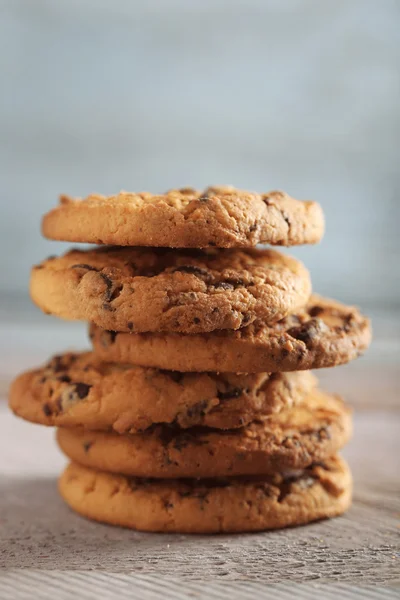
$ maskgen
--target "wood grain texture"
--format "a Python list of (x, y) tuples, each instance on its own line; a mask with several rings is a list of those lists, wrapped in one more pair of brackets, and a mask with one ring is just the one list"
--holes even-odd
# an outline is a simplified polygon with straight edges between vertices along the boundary
[(103, 600), (140, 598), (140, 600), (163, 600), (167, 599), (182, 600), (192, 599), (199, 600), (208, 600), (212, 598), (216, 600), (252, 600), (256, 598), (262, 600), (308, 600), (317, 596), (327, 600), (396, 600), (400, 596), (397, 589), (367, 586), (358, 586), (347, 584), (322, 584), (318, 582), (267, 584), (258, 581), (224, 582), (185, 581), (183, 585), (177, 578), (92, 571), (77, 571), (73, 572), (57, 571), (22, 570), (20, 571), (11, 571), (4, 575), (0, 574), (0, 592), (2, 592), (2, 600), (31, 600), (33, 589), (40, 593), (40, 598), (66, 600), (76, 597), (82, 600)]

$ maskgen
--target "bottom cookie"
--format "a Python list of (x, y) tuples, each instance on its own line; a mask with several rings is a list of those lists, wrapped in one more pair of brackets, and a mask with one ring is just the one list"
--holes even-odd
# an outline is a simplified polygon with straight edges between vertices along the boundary
[(316, 463), (303, 470), (289, 471), (277, 475), (246, 478), (160, 480), (129, 477), (97, 471), (72, 463), (66, 468), (59, 481), (59, 490), (62, 497), (73, 510), (88, 518), (110, 524), (151, 532), (204, 533), (242, 532), (259, 531), (304, 524), (317, 520), (337, 516), (346, 511), (351, 503), (352, 479), (348, 466), (340, 457), (335, 456), (325, 461)]

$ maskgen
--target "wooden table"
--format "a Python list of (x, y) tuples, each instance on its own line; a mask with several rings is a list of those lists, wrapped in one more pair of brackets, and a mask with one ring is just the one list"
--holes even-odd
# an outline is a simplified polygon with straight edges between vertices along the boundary
[[(203, 536), (144, 534), (89, 522), (72, 513), (63, 503), (56, 493), (56, 478), (65, 461), (54, 445), (53, 431), (18, 420), (7, 411), (5, 403), (0, 402), (0, 598), (4, 600), (36, 597), (41, 598), (164, 598), (216, 598), (220, 600), (242, 598), (313, 598), (318, 594), (325, 598), (400, 598), (399, 539), (400, 496), (399, 492), (400, 430), (398, 361), (399, 347), (391, 316), (376, 316), (374, 345), (366, 357), (353, 365), (319, 373), (326, 387), (345, 393), (356, 408), (354, 439), (344, 452), (353, 469), (355, 481), (354, 505), (344, 517), (299, 528), (259, 534)], [(38, 318), (32, 320), (2, 321), (0, 382), (3, 397), (10, 376), (18, 370), (41, 361), (52, 351), (84, 343), (85, 336), (83, 328)]]

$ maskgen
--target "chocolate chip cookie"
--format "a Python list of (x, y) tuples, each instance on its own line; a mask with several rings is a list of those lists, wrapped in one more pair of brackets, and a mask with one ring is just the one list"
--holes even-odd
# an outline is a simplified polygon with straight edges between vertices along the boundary
[(205, 428), (192, 428), (184, 430), (175, 426), (157, 425), (140, 434), (124, 435), (105, 432), (90, 432), (80, 428), (60, 428), (57, 432), (57, 438), (60, 448), (71, 460), (88, 467), (111, 472), (142, 477), (170, 478), (191, 477), (210, 477), (269, 474), (293, 468), (302, 469), (313, 463), (324, 460), (340, 449), (350, 438), (352, 426), (350, 411), (339, 398), (319, 391), (313, 391), (300, 406), (271, 415), (261, 422), (254, 422), (242, 428), (228, 431)]
[(67, 427), (81, 426), (92, 430), (113, 430), (119, 433), (134, 433), (143, 431), (157, 423), (174, 424), (183, 429), (195, 426), (202, 426), (225, 429), (232, 429), (246, 425), (255, 419), (262, 419), (275, 412), (289, 408), (301, 402), (316, 385), (316, 378), (309, 372), (246, 375), (207, 373), (182, 373), (102, 361), (92, 353), (69, 353), (53, 357), (44, 367), (23, 373), (13, 382), (10, 392), (10, 408), (20, 417), (37, 423)]
[(189, 479), (172, 480), (142, 479), (96, 471), (73, 463), (68, 466), (59, 480), (59, 492), (71, 508), (82, 515), (94, 520), (144, 531), (192, 533), (218, 533), (259, 531), (303, 524), (324, 518), (337, 516), (347, 510), (351, 502), (352, 480), (347, 464), (337, 455), (320, 462), (315, 463), (304, 469), (286, 471), (270, 476), (197, 480)]
[(33, 301), (46, 312), (68, 319), (88, 320), (106, 329), (127, 332), (163, 331), (187, 333), (207, 332), (220, 329), (237, 329), (258, 319), (273, 323), (303, 306), (309, 299), (311, 288), (309, 273), (299, 261), (271, 250), (251, 249), (245, 250), (214, 249), (205, 251), (106, 247), (87, 251), (73, 250), (61, 257), (48, 259), (33, 268), (30, 289)]
[(89, 333), (95, 353), (105, 360), (113, 360), (182, 371), (257, 372), (288, 371), (329, 367), (346, 363), (360, 355), (369, 345), (371, 338), (370, 322), (354, 307), (347, 306), (335, 301), (313, 295), (305, 308), (272, 325), (268, 325), (259, 321), (237, 331), (217, 331), (207, 334), (188, 335), (159, 333), (128, 334), (104, 330), (94, 325), (90, 327)]
[(324, 217), (320, 206), (316, 202), (295, 200), (283, 192), (275, 191), (265, 194), (260, 194), (243, 191), (229, 187), (211, 187), (203, 191), (198, 191), (191, 188), (173, 190), (161, 195), (122, 192), (113, 196), (104, 196), (93, 194), (82, 200), (61, 196), (59, 205), (44, 216), (42, 224), (43, 235), (56, 240), (125, 246), (139, 246), (197, 248), (219, 247), (224, 248), (252, 247), (260, 243), (286, 246), (318, 242), (324, 233)]

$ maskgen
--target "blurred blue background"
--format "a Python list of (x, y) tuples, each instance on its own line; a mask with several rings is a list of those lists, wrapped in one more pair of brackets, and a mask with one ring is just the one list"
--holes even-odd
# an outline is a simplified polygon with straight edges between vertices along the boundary
[(327, 217), (327, 232), (321, 246), (290, 249), (310, 267), (316, 291), (362, 306), (398, 307), (399, 300), (399, 247), (400, 207), (399, 196), (400, 82), (398, 66), (400, 53), (400, 2), (396, 0), (145, 0), (0, 0), (0, 168), (1, 172), (0, 211), (0, 289), (3, 306), (28, 305), (27, 287), (31, 263), (63, 250), (67, 245), (42, 240), (39, 229), (41, 214), (56, 204), (59, 192), (82, 196), (94, 191), (107, 194), (123, 190), (161, 192), (171, 187), (229, 184), (258, 191), (281, 188), (298, 198), (310, 198), (321, 202)]

